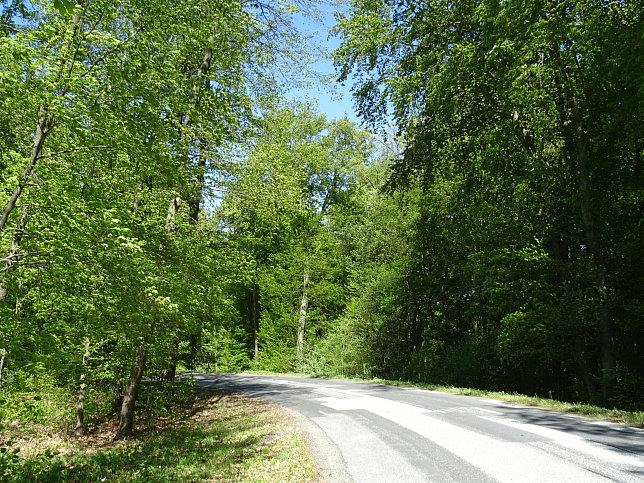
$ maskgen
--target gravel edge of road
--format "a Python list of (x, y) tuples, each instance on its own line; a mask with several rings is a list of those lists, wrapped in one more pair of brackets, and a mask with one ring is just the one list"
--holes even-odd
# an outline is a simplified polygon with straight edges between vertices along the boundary
[(324, 483), (350, 483), (354, 482), (347, 470), (346, 464), (338, 448), (321, 428), (313, 421), (296, 411), (282, 406), (283, 410), (293, 417), (299, 427), (307, 437), (313, 453), (317, 460), (320, 474)]

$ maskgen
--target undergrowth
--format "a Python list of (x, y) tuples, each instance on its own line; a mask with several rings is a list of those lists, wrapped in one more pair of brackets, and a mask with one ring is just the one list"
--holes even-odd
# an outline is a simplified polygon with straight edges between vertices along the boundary
[[(20, 418), (7, 425), (6, 406), (0, 433), (0, 481), (15, 482), (74, 482), (97, 481), (130, 482), (203, 481), (318, 481), (317, 469), (305, 438), (296, 429), (291, 419), (279, 408), (255, 398), (226, 392), (195, 388), (192, 380), (172, 384), (146, 383), (140, 392), (140, 403), (135, 423), (137, 430), (130, 440), (113, 442), (118, 422), (113, 418), (93, 425), (86, 436), (77, 438), (61, 427), (58, 418), (46, 419), (47, 411), (36, 410), (16, 413)], [(70, 411), (70, 398), (53, 403), (50, 399), (51, 415)], [(30, 406), (16, 395), (11, 407)], [(29, 418), (43, 422), (30, 431)]]

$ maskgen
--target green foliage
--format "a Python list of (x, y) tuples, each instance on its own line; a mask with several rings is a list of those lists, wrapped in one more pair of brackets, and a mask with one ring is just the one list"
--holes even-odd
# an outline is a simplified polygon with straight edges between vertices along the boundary
[(366, 356), (366, 347), (364, 338), (360, 335), (360, 326), (356, 318), (342, 317), (335, 321), (332, 327), (316, 346), (325, 364), (322, 368), (321, 375), (346, 377), (351, 376), (358, 376), (369, 377), (369, 371), (365, 364)]
[(188, 406), (194, 402), (195, 390), (195, 384), (193, 380), (187, 379), (181, 379), (180, 381), (171, 383), (163, 382), (159, 383), (155, 382), (147, 382), (143, 383), (140, 389), (138, 401), (140, 409), (150, 415), (165, 415), (176, 412), (178, 407), (184, 406)]
[[(616, 65), (636, 65), (641, 60), (642, 6), (636, 1), (611, 1), (601, 5), (589, 1), (525, 3), (517, 2), (354, 2), (335, 27), (343, 43), (334, 55), (342, 79), (355, 73), (357, 102), (363, 118), (374, 126), (385, 122), (388, 108), (405, 145), (401, 156), (395, 158), (386, 188), (396, 202), (395, 208), (409, 214), (405, 225), (397, 226), (399, 264), (389, 262), (384, 248), (371, 245), (381, 279), (362, 257), (354, 276), (369, 280), (359, 285), (360, 315), (376, 333), (364, 337), (380, 375), (543, 393), (551, 391), (566, 399), (578, 398), (583, 384), (587, 400), (604, 399), (605, 404), (623, 403), (631, 385), (615, 375), (627, 364), (639, 378), (643, 369), (633, 356), (643, 337), (633, 332), (641, 303), (641, 228), (636, 220), (643, 206), (631, 204), (632, 193), (642, 193), (641, 159), (644, 131), (625, 120), (641, 117), (642, 76)], [(362, 220), (375, 226), (392, 226), (393, 216), (376, 204), (382, 221)], [(614, 47), (629, 38), (639, 47), (629, 51)], [(366, 297), (380, 279), (378, 304)], [(431, 340), (440, 342), (440, 349), (423, 354)]]
[[(345, 119), (329, 122), (313, 110), (310, 105), (294, 103), (265, 111), (253, 144), (243, 155), (219, 213), (240, 258), (239, 278), (249, 291), (240, 293), (240, 313), (246, 316), (253, 331), (253, 313), (257, 318), (257, 331), (253, 336), (257, 341), (259, 352), (252, 364), (254, 369), (277, 371), (301, 370), (308, 364), (324, 373), (316, 341), (324, 338), (342, 312), (347, 301), (347, 260), (342, 245), (343, 224), (348, 212), (354, 208), (359, 191), (359, 178), (373, 150), (369, 136)], [(297, 352), (298, 339), (306, 341), (301, 354)], [(253, 292), (258, 299), (253, 302)], [(304, 328), (298, 327), (303, 320)]]
[(201, 339), (201, 350), (202, 352), (201, 363), (207, 371), (224, 372), (237, 372), (246, 369), (250, 366), (250, 359), (246, 349), (247, 344), (244, 339), (248, 336), (244, 330), (238, 327), (229, 330), (223, 327), (219, 327), (209, 331), (204, 330)]
[(3, 481), (7, 481), (16, 473), (20, 466), (19, 448), (12, 448), (12, 441), (0, 442), (0, 477), (2, 477)]
[[(367, 375), (516, 391), (637, 408), (642, 402), (641, 317), (644, 307), (642, 129), (642, 5), (635, 1), (518, 2), (356, 1), (339, 17), (336, 32), (343, 40), (334, 57), (342, 80), (356, 74), (356, 100), (363, 118), (375, 128), (392, 119), (399, 133), (376, 152), (372, 136), (346, 119), (328, 120), (309, 104), (281, 101), (277, 79), (291, 59), (307, 64), (306, 45), (292, 28), (292, 14), (309, 2), (269, 6), (192, 0), (171, 6), (155, 1), (77, 3), (66, 0), (30, 2), (4, 1), (0, 21), (0, 190), (6, 222), (0, 229), (3, 270), (0, 276), (0, 349), (7, 350), (0, 415), (5, 421), (10, 410), (26, 422), (64, 421), (64, 402), (83, 380), (88, 384), (87, 412), (96, 422), (106, 414), (128, 375), (138, 347), (146, 347), (147, 374), (153, 380), (176, 364), (225, 371), (256, 369), (348, 376)], [(148, 384), (140, 393), (146, 404), (160, 408), (175, 400), (163, 388)]]
[(305, 441), (290, 428), (283, 414), (274, 408), (256, 399), (216, 392), (195, 394), (192, 390), (182, 394), (186, 397), (183, 401), (177, 392), (172, 402), (179, 403), (160, 418), (157, 412), (146, 412), (144, 416), (152, 430), (140, 432), (137, 438), (105, 448), (69, 448), (62, 454), (50, 449), (40, 454), (19, 458), (8, 443), (0, 444), (0, 478), (6, 482), (55, 481), (77, 482), (92, 481), (173, 481), (186, 478), (199, 481), (213, 479), (225, 481), (256, 479), (258, 474), (268, 481), (279, 481), (293, 477), (303, 481), (312, 479), (316, 475), (312, 459), (307, 453)]
[(74, 399), (68, 388), (61, 387), (47, 374), (37, 375), (26, 371), (12, 373), (12, 378), (6, 381), (0, 394), (0, 427), (7, 428), (17, 425), (18, 430), (30, 431), (35, 425), (41, 425), (59, 430), (67, 428), (72, 422), (72, 416), (68, 409)]

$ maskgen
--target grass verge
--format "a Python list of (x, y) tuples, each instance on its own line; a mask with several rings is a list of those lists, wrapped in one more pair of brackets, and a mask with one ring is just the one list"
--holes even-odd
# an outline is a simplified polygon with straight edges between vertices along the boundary
[[(376, 378), (368, 379), (364, 378), (333, 376), (332, 378), (368, 383), (382, 384), (403, 387), (411, 387), (463, 395), (487, 398), (491, 399), (537, 407), (591, 417), (596, 419), (619, 423), (635, 427), (644, 428), (644, 411), (628, 411), (617, 409), (610, 409), (585, 403), (573, 403), (535, 396), (529, 396), (516, 393), (509, 393), (501, 391), (489, 391), (471, 388), (463, 388), (424, 383)], [(277, 375), (273, 373), (260, 371), (247, 371), (251, 373), (256, 374)], [(288, 375), (304, 377), (321, 377), (319, 376), (312, 376), (300, 373), (294, 373)]]
[(370, 380), (354, 379), (364, 382), (383, 384), (405, 387), (412, 387), (456, 394), (486, 398), (548, 409), (591, 417), (597, 419), (620, 423), (636, 427), (644, 427), (644, 411), (628, 411), (604, 408), (584, 403), (573, 403), (535, 396), (529, 396), (516, 393), (509, 393), (501, 391), (489, 391), (470, 388), (463, 388), (422, 383), (416, 383), (404, 381), (387, 380), (375, 378)]
[(5, 448), (0, 454), (0, 481), (19, 482), (84, 482), (88, 481), (123, 482), (269, 481), (319, 481), (316, 464), (306, 440), (286, 413), (277, 407), (259, 399), (239, 394), (207, 389), (198, 389), (191, 404), (168, 412), (166, 416), (139, 414), (135, 436), (127, 441), (111, 441), (117, 429), (115, 421), (96, 426), (90, 434), (79, 439), (59, 434), (44, 436), (40, 430), (37, 435), (0, 433), (0, 443), (17, 436), (11, 445), (4, 444)]

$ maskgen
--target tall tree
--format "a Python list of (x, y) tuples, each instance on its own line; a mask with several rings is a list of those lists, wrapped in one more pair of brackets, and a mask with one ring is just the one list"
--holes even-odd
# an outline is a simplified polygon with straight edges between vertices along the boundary
[[(642, 9), (639, 2), (619, 1), (473, 2), (355, 1), (347, 14), (340, 16), (337, 31), (344, 39), (335, 56), (341, 78), (357, 73), (356, 99), (362, 115), (374, 124), (382, 120), (388, 107), (408, 145), (403, 157), (394, 163), (391, 187), (402, 187), (401, 180), (418, 176), (428, 190), (445, 183), (455, 183), (462, 201), (449, 207), (446, 216), (466, 220), (474, 237), (466, 246), (475, 267), (489, 266), (485, 276), (474, 283), (505, 285), (517, 282), (518, 273), (502, 279), (504, 256), (533, 262), (535, 273), (552, 273), (548, 283), (556, 294), (569, 283), (577, 283), (576, 291), (590, 290), (593, 294), (584, 304), (582, 320), (567, 325), (572, 339), (582, 337), (574, 351), (580, 360), (598, 357), (599, 365), (580, 363), (580, 376), (593, 396), (593, 378), (602, 383), (604, 400), (609, 398), (616, 380), (615, 333), (631, 323), (617, 318), (607, 267), (624, 275), (625, 264), (607, 262), (607, 253), (614, 253), (616, 246), (606, 248), (610, 236), (605, 210), (626, 193), (612, 182), (608, 172), (621, 172), (626, 164), (634, 175), (641, 131), (627, 122), (628, 129), (609, 141), (612, 119), (630, 119), (642, 107), (636, 96), (642, 82), (617, 65), (636, 65), (642, 49), (615, 51), (614, 46), (627, 39), (635, 46), (642, 31)], [(487, 313), (488, 329), (498, 333), (499, 321), (532, 305), (505, 301), (495, 313)], [(462, 281), (460, 293), (474, 306), (490, 290)], [(535, 265), (540, 258), (526, 258), (536, 238), (541, 241), (534, 247), (554, 263)], [(541, 301), (527, 311), (544, 310)], [(622, 212), (630, 220), (634, 205)], [(507, 229), (509, 223), (520, 229), (514, 232)], [(483, 314), (470, 314), (475, 321)]]

